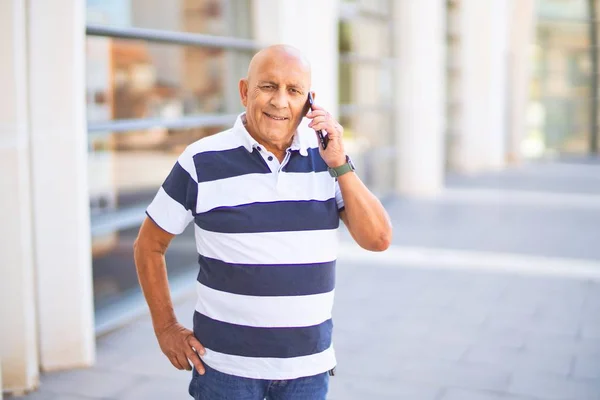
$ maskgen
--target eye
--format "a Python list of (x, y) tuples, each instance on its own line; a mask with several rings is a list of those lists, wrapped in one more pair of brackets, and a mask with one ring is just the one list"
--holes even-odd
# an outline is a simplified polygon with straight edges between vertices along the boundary
[(291, 88), (290, 91), (294, 94), (298, 94), (298, 95), (302, 93), (297, 89)]
[(272, 90), (276, 87), (274, 85), (268, 84), (266, 85), (264, 85), (260, 86), (261, 89), (266, 90)]

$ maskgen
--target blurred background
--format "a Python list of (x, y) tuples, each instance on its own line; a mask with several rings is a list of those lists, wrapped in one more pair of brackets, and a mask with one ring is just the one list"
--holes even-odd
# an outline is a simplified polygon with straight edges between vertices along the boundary
[[(98, 340), (147, 313), (134, 268), (132, 247), (146, 208), (182, 150), (192, 142), (229, 128), (242, 110), (237, 87), (253, 54), (267, 44), (286, 43), (300, 47), (312, 61), (315, 100), (335, 114), (345, 129), (347, 147), (365, 184), (382, 199), (395, 224), (394, 253), (378, 263), (415, 266), (414, 249), (465, 251), (423, 261), (426, 265), (487, 263), (512, 271), (539, 267), (539, 257), (588, 263), (580, 267), (596, 279), (588, 264), (600, 261), (597, 247), (600, 195), (599, 130), (598, 0), (148, 0), (2, 0), (0, 5), (2, 62), (0, 66), (0, 171), (2, 221), (0, 250), (0, 355), (3, 389), (20, 395), (39, 386), (40, 371), (67, 370), (95, 364)], [(198, 271), (192, 226), (174, 240), (166, 255), (174, 300), (188, 297)], [(595, 387), (572, 398), (600, 398), (600, 386)], [(518, 257), (494, 263), (497, 254)], [(350, 246), (347, 233), (341, 232), (342, 241)]]

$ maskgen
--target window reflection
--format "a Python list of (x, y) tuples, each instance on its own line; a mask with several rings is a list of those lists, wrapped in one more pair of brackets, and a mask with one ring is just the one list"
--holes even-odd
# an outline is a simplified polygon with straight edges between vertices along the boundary
[(245, 75), (245, 67), (249, 62), (251, 54), (225, 50), (149, 43), (141, 41), (122, 40), (107, 38), (87, 37), (87, 106), (89, 122), (103, 122), (109, 120), (147, 118), (162, 118), (175, 119), (184, 115), (201, 114), (235, 113), (241, 111), (237, 85), (239, 79)]
[(592, 70), (591, 66), (588, 10), (585, 0), (541, 0), (538, 5), (538, 22), (536, 27), (532, 77), (530, 88), (530, 102), (528, 112), (528, 132), (523, 144), (523, 149), (527, 156), (536, 157), (549, 152), (574, 153), (587, 153), (590, 135), (591, 83)]
[(251, 38), (251, 29), (249, 16), (251, 13), (250, 0), (98, 0), (87, 0), (86, 19), (87, 24), (97, 24), (116, 27), (132, 27), (150, 29), (155, 29), (245, 38)]
[(346, 17), (341, 20), (339, 26), (339, 48), (340, 54), (339, 77), (340, 122), (344, 127), (346, 150), (350, 153), (358, 168), (362, 180), (378, 194), (387, 194), (394, 186), (394, 156), (391, 151), (394, 143), (393, 111), (394, 73), (391, 18), (392, 14), (392, 2), (388, 0), (356, 0), (343, 2), (341, 11)]
[[(157, 127), (151, 129), (117, 128), (113, 131), (101, 131), (98, 124), (114, 121), (149, 119), (175, 121), (185, 116), (204, 115), (228, 116), (242, 112), (238, 91), (238, 80), (244, 76), (252, 53), (214, 48), (160, 44), (137, 40), (127, 40), (89, 36), (86, 41), (86, 97), (89, 132), (88, 164), (95, 304), (97, 310), (119, 303), (126, 296), (140, 292), (134, 265), (132, 247), (146, 208), (185, 147), (197, 140), (224, 130), (231, 126), (207, 126), (184, 129)], [(250, 0), (87, 0), (87, 23), (122, 28), (131, 27), (243, 38), (250, 38)], [(195, 270), (197, 256), (192, 224), (183, 234), (175, 238), (166, 254), (170, 280)]]

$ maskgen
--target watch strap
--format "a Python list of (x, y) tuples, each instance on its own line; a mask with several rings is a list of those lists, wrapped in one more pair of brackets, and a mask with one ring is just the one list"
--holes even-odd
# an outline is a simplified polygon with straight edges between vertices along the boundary
[(330, 176), (337, 178), (347, 173), (355, 170), (355, 169), (349, 157), (347, 155), (346, 158), (346, 163), (340, 166), (333, 168), (329, 167), (328, 169)]

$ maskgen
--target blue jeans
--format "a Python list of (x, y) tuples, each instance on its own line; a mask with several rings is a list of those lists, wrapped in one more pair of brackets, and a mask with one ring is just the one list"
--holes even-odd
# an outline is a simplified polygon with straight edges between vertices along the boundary
[(206, 373), (200, 376), (194, 368), (189, 388), (189, 394), (196, 400), (318, 400), (325, 400), (328, 389), (329, 377), (328, 372), (312, 376), (289, 380), (266, 380), (246, 378), (225, 374), (215, 370), (204, 364)]

